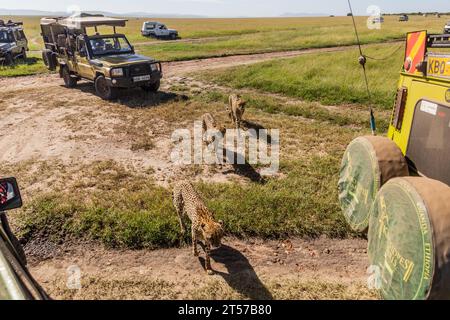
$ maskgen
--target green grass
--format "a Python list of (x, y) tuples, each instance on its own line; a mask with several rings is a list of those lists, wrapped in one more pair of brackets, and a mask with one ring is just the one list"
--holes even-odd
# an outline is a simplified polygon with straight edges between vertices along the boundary
[[(373, 45), (365, 47), (365, 53), (370, 56), (383, 58), (387, 57), (387, 60), (380, 61), (368, 60), (367, 69), (372, 98), (369, 102), (361, 67), (358, 63), (359, 54), (357, 49), (341, 52), (310, 54), (290, 59), (266, 62), (247, 66), (216, 70), (200, 73), (197, 77), (233, 87), (239, 89), (250, 88), (272, 93), (276, 93), (308, 101), (317, 101), (327, 105), (361, 104), (366, 105), (371, 103), (383, 110), (390, 110), (395, 95), (396, 87), (404, 54), (403, 49), (398, 43), (390, 45)], [(310, 109), (303, 112), (312, 112)]]
[[(196, 183), (208, 206), (224, 222), (227, 235), (239, 237), (280, 238), (292, 236), (316, 237), (322, 235), (338, 238), (355, 236), (347, 227), (338, 204), (337, 183), (341, 158), (346, 146), (355, 136), (367, 133), (369, 129), (363, 120), (364, 111), (350, 110), (346, 111), (310, 112), (307, 119), (300, 118), (295, 110), (291, 110), (292, 114), (276, 109), (264, 110), (281, 102), (275, 99), (249, 95), (250, 100), (245, 118), (266, 128), (279, 128), (281, 132), (281, 177), (268, 179), (265, 184), (249, 181), (224, 183)], [(152, 172), (144, 173), (111, 161), (93, 163), (76, 169), (76, 178), (62, 178), (62, 183), (52, 183), (52, 187), (33, 195), (15, 218), (19, 225), (20, 235), (26, 240), (40, 239), (61, 244), (68, 239), (84, 239), (97, 240), (111, 247), (128, 248), (150, 248), (179, 246), (182, 241), (176, 214), (172, 204), (171, 189), (155, 185), (152, 181)], [(113, 107), (128, 117), (126, 122), (136, 127), (158, 119), (169, 124), (169, 132), (174, 128), (185, 127), (206, 112), (212, 112), (220, 123), (227, 124), (224, 102), (225, 94), (213, 91), (208, 91), (190, 99), (188, 104), (181, 101), (161, 105), (156, 109)], [(70, 168), (49, 164), (40, 169), (31, 169), (26, 166), (0, 167), (1, 172), (15, 174), (24, 185), (31, 186), (37, 181), (46, 180), (56, 170), (61, 175), (67, 174), (71, 177)], [(192, 179), (203, 172), (201, 167), (189, 166), (184, 169)], [(119, 136), (128, 131), (128, 126), (115, 128)], [(346, 126), (352, 120), (361, 124), (361, 128)], [(303, 113), (308, 109), (306, 105), (298, 112)], [(105, 104), (104, 109), (114, 108)], [(333, 120), (333, 113), (338, 120)], [(63, 186), (59, 191), (56, 186)]]
[(42, 59), (34, 57), (28, 57), (26, 61), (19, 60), (12, 66), (0, 66), (0, 77), (11, 77), (24, 76), (42, 73), (48, 72), (47, 68), (43, 63)]
[[(58, 192), (40, 195), (33, 199), (20, 214), (20, 236), (26, 240), (37, 239), (61, 243), (68, 239), (84, 239), (97, 240), (111, 247), (128, 248), (149, 248), (177, 246), (182, 243), (177, 217), (172, 204), (171, 191), (137, 179), (130, 184), (123, 183), (125, 175), (117, 181), (117, 186), (125, 186), (120, 190), (116, 190), (113, 183), (103, 190), (87, 192), (82, 191), (87, 186), (80, 186), (77, 192), (71, 194)], [(351, 234), (341, 214), (337, 203), (336, 174), (338, 172), (339, 156), (313, 157), (306, 163), (299, 164), (292, 162), (284, 163), (284, 169), (290, 171), (287, 177), (281, 180), (271, 180), (266, 185), (252, 184), (248, 185), (232, 184), (202, 184), (198, 185), (209, 206), (215, 213), (218, 219), (224, 220), (227, 235), (242, 237), (278, 238), (290, 236), (300, 236), (315, 237), (325, 234), (331, 237), (345, 237)]]

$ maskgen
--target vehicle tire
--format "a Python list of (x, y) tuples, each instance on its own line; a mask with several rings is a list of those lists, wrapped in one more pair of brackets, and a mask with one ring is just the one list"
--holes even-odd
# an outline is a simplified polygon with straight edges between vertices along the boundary
[(26, 61), (27, 59), (27, 53), (25, 48), (22, 48), (22, 50), (21, 57), (23, 61)]
[(96, 78), (95, 83), (95, 89), (98, 96), (105, 100), (113, 100), (117, 98), (118, 96), (118, 89), (114, 87), (109, 86), (104, 76), (102, 75), (101, 75)]
[(56, 54), (50, 50), (46, 49), (42, 51), (42, 58), (44, 62), (44, 63), (50, 71), (55, 71), (57, 67), (57, 63)]
[(158, 92), (158, 91), (160, 87), (161, 82), (159, 79), (158, 81), (149, 85), (147, 85), (141, 86), (141, 89), (148, 92), (154, 92), (154, 93)]
[(345, 218), (352, 230), (359, 232), (363, 232), (367, 231), (369, 224), (370, 210), (377, 194), (381, 187), (392, 178), (406, 176), (410, 175), (407, 162), (400, 149), (394, 142), (387, 138), (374, 136), (367, 136), (365, 137), (360, 137), (351, 142), (344, 155), (340, 171), (339, 188), (339, 199)]
[(46, 67), (50, 66), (49, 65), (49, 61), (48, 63), (49, 57), (48, 59), (49, 55), (48, 53), (52, 51), (49, 51), (51, 50), (46, 49), (42, 50), (42, 60), (43, 60)]
[(9, 66), (10, 66), (14, 64), (14, 59), (11, 53), (7, 53), (5, 57), (4, 64), (4, 65)]
[(450, 298), (450, 201), (450, 187), (442, 182), (422, 177), (404, 177), (392, 179), (381, 188), (372, 207), (368, 237), (369, 243), (368, 252), (376, 287), (385, 299), (401, 300), (446, 299)]
[(177, 35), (172, 33), (170, 36), (171, 41), (172, 40), (176, 40), (177, 39)]
[(74, 88), (77, 84), (77, 79), (72, 77), (71, 76), (70, 72), (67, 66), (63, 66), (62, 68), (61, 66), (61, 75), (67, 88)]

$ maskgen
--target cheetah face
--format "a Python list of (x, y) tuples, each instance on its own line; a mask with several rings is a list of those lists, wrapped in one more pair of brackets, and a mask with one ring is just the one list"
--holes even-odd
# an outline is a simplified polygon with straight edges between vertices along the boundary
[(202, 230), (203, 236), (206, 242), (212, 246), (214, 248), (219, 248), (221, 245), (221, 239), (223, 238), (224, 232), (223, 227), (223, 223), (224, 222), (220, 221), (218, 223), (214, 222), (206, 224), (202, 224)]

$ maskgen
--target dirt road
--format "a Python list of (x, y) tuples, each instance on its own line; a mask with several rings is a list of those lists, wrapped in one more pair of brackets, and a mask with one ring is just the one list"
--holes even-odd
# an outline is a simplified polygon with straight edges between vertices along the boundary
[[(212, 265), (216, 275), (207, 276), (204, 270), (204, 259), (193, 257), (191, 248), (157, 250), (153, 251), (114, 251), (91, 245), (66, 248), (47, 260), (31, 258), (31, 271), (55, 299), (264, 299), (370, 299), (377, 297), (366, 288), (367, 278), (365, 271), (368, 265), (365, 240), (332, 240), (324, 238), (313, 241), (295, 239), (288, 241), (270, 241), (264, 242), (256, 240), (243, 241), (232, 239), (225, 239), (222, 247), (214, 251)], [(77, 278), (81, 281), (81, 288), (77, 287)]]

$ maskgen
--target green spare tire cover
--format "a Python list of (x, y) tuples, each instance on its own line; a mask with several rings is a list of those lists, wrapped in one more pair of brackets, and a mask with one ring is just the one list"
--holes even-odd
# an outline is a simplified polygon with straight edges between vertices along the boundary
[(364, 232), (368, 229), (370, 210), (374, 200), (378, 191), (386, 182), (395, 177), (409, 176), (408, 165), (401, 151), (395, 143), (389, 139), (384, 137), (370, 136), (365, 137), (360, 137), (351, 142), (346, 151), (343, 158), (340, 173), (339, 186), (339, 200), (346, 220), (353, 230), (359, 232)]
[(371, 270), (377, 278), (376, 283), (384, 299), (395, 300), (450, 299), (450, 293), (450, 188), (443, 183), (430, 179), (414, 177), (392, 179), (379, 191), (370, 215), (370, 224), (368, 236), (369, 242), (368, 254), (371, 265)]

